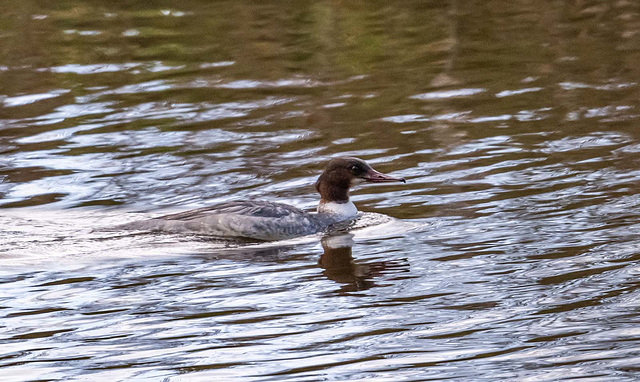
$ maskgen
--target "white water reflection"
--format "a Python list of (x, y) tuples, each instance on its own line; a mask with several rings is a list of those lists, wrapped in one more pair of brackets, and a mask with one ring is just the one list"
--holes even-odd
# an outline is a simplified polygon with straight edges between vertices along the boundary
[(496, 97), (501, 98), (505, 97), (518, 95), (527, 93), (536, 92), (543, 90), (543, 88), (541, 87), (534, 87), (530, 88), (526, 88), (515, 90), (507, 90), (496, 93)]
[(459, 89), (453, 90), (439, 91), (424, 93), (411, 96), (410, 98), (422, 100), (432, 100), (445, 99), (459, 97), (463, 97), (470, 96), (486, 92), (486, 89), (478, 88), (470, 88), (466, 89)]
[(70, 90), (66, 89), (57, 89), (46, 93), (38, 94), (33, 94), (9, 97), (0, 98), (2, 102), (5, 107), (13, 107), (22, 106), (34, 103), (40, 101), (57, 97), (70, 92)]

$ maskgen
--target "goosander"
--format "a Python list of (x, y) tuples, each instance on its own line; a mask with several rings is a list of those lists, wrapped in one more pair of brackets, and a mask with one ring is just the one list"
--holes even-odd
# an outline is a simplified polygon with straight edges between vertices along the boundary
[(378, 172), (364, 161), (354, 157), (341, 157), (330, 160), (315, 184), (316, 189), (322, 197), (315, 213), (310, 213), (289, 205), (264, 201), (233, 201), (189, 211), (168, 215), (148, 220), (135, 222), (123, 225), (118, 228), (151, 231), (160, 231), (172, 233), (189, 233), (204, 234), (218, 237), (245, 238), (266, 241), (278, 240), (317, 233), (336, 223), (352, 219), (357, 216), (358, 210), (349, 197), (349, 188), (361, 183), (406, 182), (404, 178), (398, 178)]

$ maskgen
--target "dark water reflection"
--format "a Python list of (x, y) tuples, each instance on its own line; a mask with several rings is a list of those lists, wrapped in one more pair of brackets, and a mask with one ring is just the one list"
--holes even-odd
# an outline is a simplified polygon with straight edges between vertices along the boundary
[[(640, 135), (638, 131), (640, 6), (633, 1), (505, 2), (298, 2), (190, 1), (120, 2), (28, 1), (0, 2), (0, 345), (0, 380), (299, 380), (482, 380), (635, 379), (640, 359), (640, 330), (638, 290), (640, 227)], [(408, 184), (359, 188), (353, 198), (361, 210), (370, 212), (351, 234), (246, 246), (199, 237), (106, 233), (99, 229), (151, 214), (197, 207), (237, 198), (270, 199), (312, 209), (317, 202), (312, 185), (326, 159), (336, 155), (359, 155), (383, 171), (407, 178)], [(387, 222), (379, 213), (400, 219)]]

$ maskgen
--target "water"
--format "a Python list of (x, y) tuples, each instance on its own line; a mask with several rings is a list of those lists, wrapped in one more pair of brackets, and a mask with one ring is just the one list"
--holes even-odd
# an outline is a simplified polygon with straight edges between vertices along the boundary
[[(404, 380), (636, 380), (640, 359), (639, 278), (640, 210), (640, 135), (638, 128), (640, 6), (633, 2), (487, 2), (303, 2), (173, 1), (129, 3), (67, 0), (52, 2), (0, 2), (0, 378), (4, 381), (49, 380), (231, 381)], [(330, 157), (355, 154), (382, 171), (407, 178), (408, 183), (361, 187), (352, 196), (367, 220), (350, 232), (331, 237), (314, 236), (285, 242), (244, 245), (204, 237), (108, 232), (99, 229), (142, 218), (237, 199), (267, 199), (311, 209), (318, 203), (312, 184)]]

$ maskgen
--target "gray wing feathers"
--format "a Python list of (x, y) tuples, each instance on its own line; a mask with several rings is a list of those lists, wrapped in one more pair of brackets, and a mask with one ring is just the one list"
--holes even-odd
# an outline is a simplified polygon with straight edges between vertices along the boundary
[(295, 207), (279, 203), (259, 201), (234, 201), (184, 212), (180, 213), (163, 216), (156, 219), (189, 221), (190, 220), (199, 219), (206, 216), (218, 214), (233, 214), (243, 216), (250, 216), (275, 218), (284, 217), (293, 214), (304, 214), (303, 211)]
[(130, 229), (160, 231), (179, 233), (197, 233), (223, 237), (242, 237), (263, 240), (276, 240), (315, 233), (328, 225), (314, 214), (310, 214), (291, 206), (280, 203), (237, 201), (164, 216), (148, 220), (130, 223), (120, 227)]

